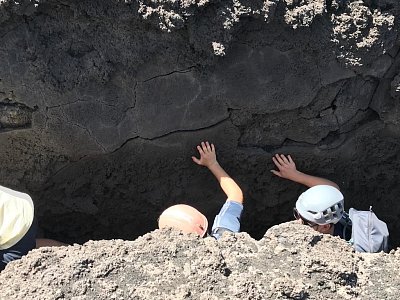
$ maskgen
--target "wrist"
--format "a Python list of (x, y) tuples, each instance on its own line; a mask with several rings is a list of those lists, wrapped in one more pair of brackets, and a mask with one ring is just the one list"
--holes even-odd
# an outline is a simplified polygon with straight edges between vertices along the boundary
[(295, 170), (289, 174), (288, 175), (286, 178), (292, 181), (297, 182), (301, 181), (301, 180), (304, 176), (305, 174), (297, 170)]
[(220, 165), (217, 163), (219, 162), (215, 161), (207, 165), (207, 168), (210, 169), (214, 168)]

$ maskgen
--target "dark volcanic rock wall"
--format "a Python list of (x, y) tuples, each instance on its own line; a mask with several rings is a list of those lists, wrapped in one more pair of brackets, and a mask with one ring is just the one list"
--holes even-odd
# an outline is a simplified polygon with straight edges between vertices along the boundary
[(340, 185), (346, 198), (346, 205), (364, 209), (372, 205), (380, 217), (389, 223), (394, 245), (400, 245), (400, 228), (397, 221), (400, 216), (399, 156), (400, 114), (399, 4), (397, 0), (367, 1), (304, 0), (162, 1), (78, 1), (44, 0), (40, 1), (0, 1), (0, 172), (3, 185), (29, 192), (34, 198), (41, 227), (46, 235), (66, 241), (82, 241), (101, 238), (133, 238), (155, 228), (158, 214), (169, 205), (180, 202), (194, 204), (212, 219), (225, 199), (211, 175), (191, 162), (197, 144), (205, 138), (217, 144), (219, 158), (229, 173), (239, 181), (245, 192), (246, 202), (243, 229), (258, 239), (272, 225), (291, 218), (291, 207), (304, 187), (272, 177), (271, 156), (275, 153), (291, 153), (301, 170), (332, 179)]

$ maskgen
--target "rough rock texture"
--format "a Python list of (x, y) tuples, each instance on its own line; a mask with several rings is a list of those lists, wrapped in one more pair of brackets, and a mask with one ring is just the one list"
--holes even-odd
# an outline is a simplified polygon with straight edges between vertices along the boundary
[(247, 233), (233, 234), (226, 233), (219, 242), (212, 238), (203, 239), (195, 236), (167, 230), (163, 231), (157, 230), (132, 241), (115, 240), (90, 242), (85, 244), (58, 248), (44, 248), (35, 250), (19, 261), (11, 263), (0, 275), (0, 283), (2, 287), (1, 299), (249, 299), (399, 299), (400, 295), (398, 287), (400, 280), (398, 274), (400, 265), (399, 250), (390, 254), (358, 254), (353, 252), (349, 245), (339, 238), (320, 234), (305, 226), (292, 223), (287, 223), (270, 228), (260, 241), (253, 240)]
[(205, 138), (216, 143), (220, 162), (244, 189), (246, 201), (243, 229), (256, 238), (261, 238), (267, 227), (291, 219), (291, 208), (303, 187), (273, 177), (269, 171), (272, 167), (271, 156), (278, 152), (292, 154), (300, 170), (333, 179), (340, 185), (346, 198), (346, 206), (366, 209), (372, 204), (379, 217), (388, 222), (395, 246), (400, 245), (399, 162), (400, 85), (399, 26), (400, 6), (397, 0), (366, 1), (306, 0), (251, 0), (215, 1), (206, 0), (164, 1), (61, 0), (19, 1), (0, 1), (0, 168), (1, 184), (30, 193), (34, 199), (42, 234), (69, 242), (83, 242), (90, 239), (117, 238), (132, 239), (155, 228), (158, 215), (167, 206), (180, 202), (194, 205), (212, 219), (225, 199), (211, 175), (193, 165), (190, 158), (199, 142)]

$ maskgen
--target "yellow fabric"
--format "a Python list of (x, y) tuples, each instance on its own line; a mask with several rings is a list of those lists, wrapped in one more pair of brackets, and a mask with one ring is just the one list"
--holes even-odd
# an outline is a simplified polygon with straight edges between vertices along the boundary
[(24, 193), (19, 192), (0, 186), (0, 250), (7, 249), (16, 244), (28, 231), (33, 221), (34, 213), (34, 206), (31, 197)]

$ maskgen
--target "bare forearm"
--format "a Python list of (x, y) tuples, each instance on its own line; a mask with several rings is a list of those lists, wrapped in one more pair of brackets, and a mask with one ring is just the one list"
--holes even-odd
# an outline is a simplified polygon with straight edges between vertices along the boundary
[(226, 194), (228, 199), (231, 200), (241, 203), (243, 202), (243, 195), (242, 191), (235, 181), (228, 175), (224, 169), (220, 166), (218, 162), (217, 162), (208, 167), (208, 168), (213, 174), (219, 182), (222, 189), (225, 193)]
[(312, 187), (318, 185), (327, 185), (332, 186), (339, 189), (337, 184), (327, 179), (319, 177), (306, 174), (301, 172), (297, 170), (296, 165), (290, 155), (286, 156), (282, 154), (275, 154), (272, 158), (273, 161), (278, 170), (271, 170), (271, 172), (277, 176), (302, 184), (308, 187)]
[(192, 159), (196, 164), (207, 167), (213, 174), (217, 179), (222, 189), (227, 196), (229, 200), (235, 201), (241, 203), (243, 202), (243, 196), (242, 192), (240, 188), (236, 183), (225, 171), (219, 164), (216, 158), (215, 147), (207, 141), (206, 141), (197, 146), (197, 150), (198, 150), (201, 158), (192, 157)]
[(319, 177), (306, 174), (296, 170), (288, 179), (293, 181), (304, 185), (308, 187), (312, 187), (318, 185), (329, 185), (339, 189), (339, 186), (334, 182), (324, 178)]

